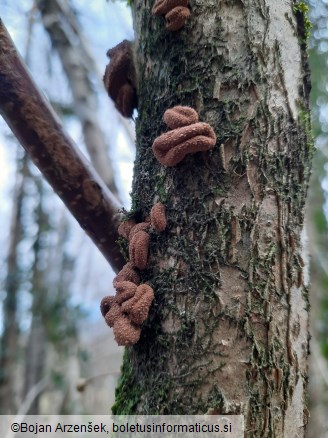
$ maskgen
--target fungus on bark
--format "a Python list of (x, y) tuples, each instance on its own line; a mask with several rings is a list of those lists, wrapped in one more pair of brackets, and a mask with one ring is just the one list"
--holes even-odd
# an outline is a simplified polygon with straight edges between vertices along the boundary
[(163, 119), (165, 123), (171, 130), (190, 125), (198, 122), (199, 118), (198, 113), (193, 108), (184, 106), (179, 106), (179, 105), (167, 110), (166, 110), (164, 114)]
[(129, 241), (129, 252), (130, 260), (122, 269), (114, 279), (113, 284), (116, 290), (115, 298), (110, 296), (103, 298), (100, 306), (102, 315), (103, 315), (107, 324), (112, 327), (115, 339), (118, 344), (127, 346), (135, 344), (139, 340), (141, 331), (141, 325), (147, 318), (150, 306), (154, 298), (154, 294), (153, 289), (149, 286), (144, 284), (139, 286), (140, 282), (140, 277), (134, 268), (145, 269), (148, 261), (148, 252), (150, 236), (146, 231), (151, 225), (150, 220), (136, 224), (133, 218), (121, 223), (118, 229), (118, 233)]
[[(147, 318), (149, 311), (150, 306), (154, 298), (154, 293), (152, 288), (148, 285), (144, 284), (137, 286), (130, 282), (125, 281), (118, 284), (117, 288), (117, 293), (114, 300), (124, 314), (129, 318), (131, 322), (137, 325), (141, 325)], [(107, 314), (111, 312), (109, 310)]]
[(165, 16), (166, 24), (166, 29), (170, 31), (176, 31), (181, 29), (190, 15), (190, 11), (188, 7), (189, 0), (157, 0), (154, 5), (152, 9), (152, 14), (156, 16)]
[(108, 311), (105, 316), (105, 320), (108, 326), (110, 327), (114, 327), (115, 323), (122, 315), (122, 310), (121, 308), (115, 299), (115, 297), (113, 297), (114, 299)]
[[(195, 112), (192, 108), (179, 106), (167, 110), (164, 114), (163, 120), (169, 122), (169, 128), (177, 126), (179, 127), (167, 132), (156, 138), (152, 146), (154, 154), (158, 161), (163, 165), (170, 167), (174, 166), (184, 159), (186, 155), (202, 151), (206, 151), (211, 149), (215, 146), (216, 140), (216, 134), (209, 124), (202, 122), (190, 122), (190, 120), (196, 120), (195, 116)], [(187, 125), (182, 125), (185, 117)], [(183, 112), (181, 108), (185, 108)]]
[(118, 304), (120, 305), (125, 301), (131, 298), (135, 295), (138, 286), (131, 282), (127, 281), (121, 281), (123, 282), (118, 282), (115, 287), (116, 291), (115, 299)]
[(123, 311), (117, 300), (116, 296), (114, 297), (109, 296), (104, 298), (101, 303), (101, 311), (104, 317), (107, 324), (108, 325), (113, 328), (114, 337), (118, 345), (122, 345), (126, 346), (135, 344), (139, 340), (141, 331), (141, 327), (136, 325), (131, 322), (127, 315)]
[(137, 232), (133, 235), (130, 241), (129, 248), (129, 253), (130, 261), (134, 267), (136, 267), (141, 270), (145, 269), (148, 261), (148, 253), (150, 237), (148, 233), (142, 230)]
[(116, 286), (117, 293), (114, 297), (110, 296), (103, 298), (100, 306), (102, 315), (103, 315), (107, 324), (112, 327), (115, 339), (118, 345), (132, 345), (139, 341), (141, 330), (141, 326), (148, 316), (149, 310), (154, 297), (154, 293), (152, 288), (145, 284), (138, 286), (128, 281), (118, 282)]
[(131, 322), (137, 325), (141, 325), (148, 317), (149, 309), (154, 298), (154, 291), (148, 284), (143, 284), (137, 287), (135, 295), (130, 299), (122, 303), (122, 309), (128, 316)]
[(131, 240), (135, 234), (139, 232), (139, 231), (143, 231), (147, 232), (150, 227), (150, 222), (141, 222), (132, 227), (129, 234), (129, 240)]
[(109, 96), (114, 102), (117, 109), (124, 117), (131, 117), (135, 108), (137, 108), (136, 77), (135, 66), (134, 66), (132, 42), (125, 40), (113, 48), (108, 50), (107, 54), (110, 58), (110, 62), (106, 67), (103, 81)]
[(134, 234), (141, 230), (146, 231), (148, 230), (150, 226), (150, 222), (142, 222), (137, 224), (134, 220), (135, 219), (130, 219), (121, 223), (118, 228), (118, 234), (128, 240), (131, 240)]
[(160, 232), (164, 231), (167, 225), (167, 221), (165, 211), (165, 207), (162, 203), (158, 202), (152, 207), (150, 215), (152, 228), (153, 227), (156, 231)]
[(136, 224), (135, 220), (133, 219), (129, 219), (129, 220), (121, 222), (121, 223), (118, 228), (118, 234), (128, 240), (129, 238), (129, 234), (131, 230)]
[(139, 341), (141, 332), (141, 327), (135, 325), (131, 322), (127, 316), (122, 315), (121, 317), (117, 319), (114, 325), (113, 330), (114, 336), (116, 341), (119, 346), (130, 346), (135, 344)]
[(117, 275), (113, 280), (113, 286), (116, 288), (117, 283), (124, 281), (129, 281), (137, 285), (141, 284), (140, 283), (140, 277), (139, 275), (134, 268), (132, 263), (128, 262)]
[(103, 298), (100, 304), (100, 308), (102, 316), (105, 317), (107, 313), (110, 309), (114, 301), (115, 297), (111, 296), (107, 296)]

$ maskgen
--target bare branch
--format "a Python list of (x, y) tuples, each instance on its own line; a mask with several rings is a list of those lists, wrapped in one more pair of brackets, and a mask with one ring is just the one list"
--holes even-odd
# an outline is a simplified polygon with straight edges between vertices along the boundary
[(85, 231), (92, 239), (116, 272), (120, 270), (124, 263), (123, 258), (116, 243), (118, 237), (117, 228), (120, 217), (118, 213), (120, 206), (117, 200), (109, 190), (74, 143), (64, 131), (58, 118), (45, 98), (38, 89), (25, 67), (2, 21), (0, 19), (0, 112), (3, 117), (33, 161)]

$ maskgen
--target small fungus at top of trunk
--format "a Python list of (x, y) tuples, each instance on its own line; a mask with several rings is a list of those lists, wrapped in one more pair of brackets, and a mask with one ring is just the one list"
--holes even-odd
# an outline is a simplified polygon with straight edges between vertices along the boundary
[(184, 106), (176, 106), (172, 108), (167, 110), (166, 110), (164, 114), (163, 119), (168, 128), (172, 130), (193, 124), (199, 122), (199, 117), (197, 111), (192, 108)]
[(188, 7), (189, 0), (157, 0), (154, 5), (152, 9), (152, 14), (156, 16), (164, 15), (166, 22), (166, 29), (170, 31), (177, 31), (181, 29), (190, 15), (190, 11)]
[(108, 50), (107, 54), (110, 58), (110, 62), (106, 67), (103, 81), (109, 96), (114, 102), (117, 109), (124, 117), (132, 117), (133, 111), (137, 107), (136, 78), (135, 68), (134, 64), (132, 42), (125, 40), (113, 48)]

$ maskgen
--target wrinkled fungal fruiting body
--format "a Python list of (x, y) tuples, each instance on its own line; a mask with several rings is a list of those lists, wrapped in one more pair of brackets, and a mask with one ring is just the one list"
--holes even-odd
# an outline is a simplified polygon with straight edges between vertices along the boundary
[(124, 117), (132, 117), (133, 111), (137, 106), (136, 79), (136, 75), (133, 57), (133, 53), (132, 42), (125, 40), (113, 48), (108, 50), (107, 54), (110, 58), (110, 62), (106, 67), (103, 81), (109, 96), (114, 102), (117, 109)]
[[(184, 159), (186, 155), (202, 151), (206, 151), (213, 148), (216, 142), (216, 134), (209, 124), (202, 122), (190, 122), (191, 120), (196, 120), (195, 111), (191, 108), (178, 106), (168, 110), (164, 114), (164, 121), (169, 121), (169, 126), (179, 126), (176, 128), (167, 132), (156, 138), (152, 146), (154, 154), (158, 161), (163, 165), (170, 167), (174, 166)], [(187, 125), (181, 126), (185, 118)], [(185, 108), (183, 115), (182, 108)]]
[(134, 234), (130, 241), (129, 248), (129, 255), (130, 261), (134, 267), (136, 267), (141, 270), (145, 269), (147, 265), (148, 259), (148, 253), (150, 237), (147, 232), (141, 230)]
[(154, 298), (154, 294), (153, 290), (148, 284), (143, 284), (137, 287), (136, 294), (132, 298), (122, 303), (122, 309), (128, 316), (132, 323), (137, 325), (141, 325), (147, 319), (149, 311), (150, 306)]
[(131, 346), (135, 344), (139, 341), (141, 332), (141, 327), (133, 324), (129, 319), (129, 318), (123, 315), (122, 317), (117, 320), (113, 327), (113, 331), (114, 335), (116, 341), (119, 346)]
[(156, 16), (165, 16), (166, 24), (166, 29), (170, 31), (177, 31), (181, 29), (190, 15), (190, 11), (188, 7), (189, 0), (157, 0), (154, 5), (152, 9), (152, 14)]
[(138, 286), (131, 282), (127, 281), (117, 282), (115, 289), (116, 289), (116, 293), (115, 297), (117, 304), (121, 304), (125, 301), (131, 298), (135, 295)]
[(132, 229), (136, 224), (137, 223), (133, 220), (135, 219), (130, 219), (126, 221), (124, 221), (119, 225), (118, 230), (118, 234), (128, 240), (129, 238), (129, 234)]
[(139, 275), (134, 268), (132, 264), (133, 263), (128, 262), (117, 275), (113, 280), (113, 286), (116, 287), (116, 284), (123, 281), (129, 281), (137, 285), (141, 284), (140, 283), (140, 277)]
[(166, 110), (163, 116), (163, 119), (168, 128), (172, 130), (193, 124), (199, 122), (199, 117), (197, 112), (192, 108), (184, 106), (176, 106), (167, 110)]
[[(122, 269), (113, 280), (113, 284), (116, 290), (115, 297), (108, 296), (103, 299), (100, 306), (102, 315), (103, 315), (107, 324), (112, 327), (115, 339), (118, 344), (126, 346), (135, 344), (139, 340), (141, 332), (141, 326), (148, 316), (150, 306), (154, 298), (154, 293), (152, 288), (145, 284), (140, 285), (140, 278), (138, 273), (134, 268), (145, 269), (148, 261), (148, 252), (150, 237), (147, 231), (151, 225), (151, 221), (143, 222), (136, 224), (134, 220), (130, 219), (121, 223), (118, 229), (118, 234), (129, 241), (129, 254), (130, 260)], [(158, 213), (153, 215), (162, 228), (164, 219), (157, 217), (162, 208), (157, 206)]]
[(103, 298), (100, 304), (100, 309), (103, 317), (105, 317), (108, 312), (113, 304), (115, 299), (115, 297), (111, 296), (107, 296)]
[(108, 326), (110, 327), (114, 327), (116, 321), (122, 316), (122, 312), (121, 308), (118, 303), (114, 300), (109, 310), (106, 314), (105, 316), (105, 320)]
[(154, 294), (153, 290), (150, 286), (145, 284), (137, 286), (132, 283), (127, 281), (117, 283), (116, 289), (117, 293), (114, 298), (110, 296), (103, 298), (101, 305), (101, 312), (104, 317), (107, 324), (112, 327), (116, 342), (120, 345), (126, 346), (135, 344), (139, 340), (141, 331), (141, 326), (147, 318), (151, 304), (154, 298)]
[(150, 223), (148, 222), (141, 222), (132, 227), (132, 228), (129, 234), (129, 240), (131, 240), (136, 233), (140, 231), (145, 231), (146, 233), (150, 227)]
[(152, 207), (150, 215), (152, 228), (153, 227), (156, 231), (160, 232), (164, 231), (167, 225), (166, 215), (165, 211), (165, 207), (162, 203), (158, 202)]

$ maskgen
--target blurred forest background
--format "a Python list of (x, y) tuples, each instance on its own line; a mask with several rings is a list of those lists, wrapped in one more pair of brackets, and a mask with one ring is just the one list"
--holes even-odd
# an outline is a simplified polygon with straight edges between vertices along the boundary
[[(99, 310), (99, 302), (104, 295), (114, 294), (112, 279), (114, 274), (106, 261), (68, 212), (30, 161), (1, 118), (0, 120), (0, 243), (1, 247), (0, 260), (0, 414), (77, 413), (108, 414), (113, 401), (123, 350), (114, 344), (112, 332), (105, 324)], [(134, 122), (121, 118), (107, 96), (102, 83), (102, 76), (107, 62), (106, 51), (123, 40), (134, 38), (131, 13), (126, 1), (48, 0), (0, 0), (0, 15), (38, 85), (44, 92), (62, 120), (66, 128), (108, 186), (128, 211), (135, 149), (134, 140)], [(311, 414), (310, 437), (328, 437), (328, 300), (328, 235), (327, 231), (328, 201), (328, 0), (311, 0), (309, 16), (312, 23), (309, 48), (312, 82), (313, 131), (317, 148), (307, 211), (309, 252), (311, 256), (312, 300), (309, 410)]]

